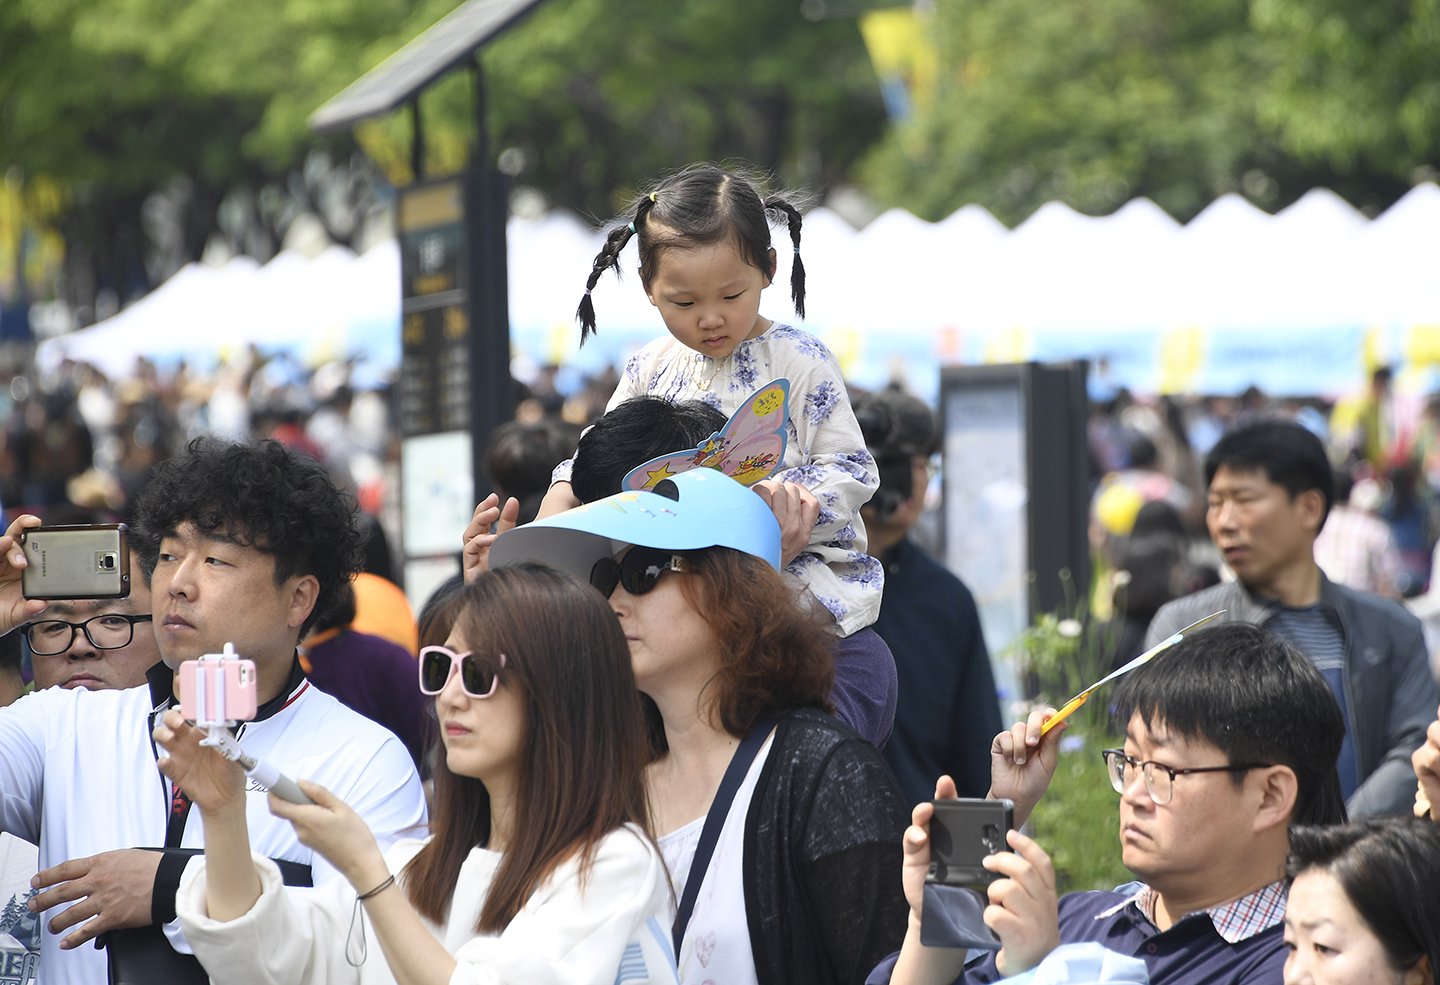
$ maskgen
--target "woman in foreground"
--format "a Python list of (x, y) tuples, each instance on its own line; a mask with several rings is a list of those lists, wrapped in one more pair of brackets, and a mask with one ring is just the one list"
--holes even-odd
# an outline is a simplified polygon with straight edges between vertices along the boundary
[(645, 694), (654, 747), (646, 778), (657, 832), (680, 902), (675, 934), (681, 981), (689, 985), (759, 985), (860, 984), (879, 958), (897, 949), (905, 931), (906, 904), (898, 875), (906, 813), (898, 787), (876, 748), (827, 713), (834, 667), (824, 627), (795, 603), (796, 588), (780, 574), (780, 528), (771, 510), (756, 493), (721, 473), (702, 467), (658, 483), (654, 492), (624, 493), (508, 531), (496, 539), (489, 561), (498, 568), (532, 556), (588, 574), (613, 609), (629, 645), (636, 683)]
[(1291, 830), (1290, 888), (1285, 917), (1285, 942), (1289, 950), (1284, 977), (1286, 985), (1433, 985), (1440, 956), (1440, 826), (1427, 819), (1395, 817), (1371, 819), (1329, 827), (1298, 827)]
[[(420, 688), (433, 696), (445, 754), (438, 757), (430, 838), (400, 841), (383, 857), (361, 819), (323, 788), (300, 781), (314, 805), (295, 805), (270, 796), (271, 810), (295, 824), (300, 840), (328, 859), (347, 879), (307, 893), (286, 890), (273, 863), (249, 851), (243, 804), (244, 774), (199, 742), (200, 734), (172, 711), (155, 733), (170, 755), (160, 768), (190, 795), (205, 819), (205, 864), (190, 867), (176, 900), (186, 937), (217, 985), (249, 983), (554, 983), (675, 982), (674, 964), (666, 942), (670, 899), (661, 857), (646, 831), (647, 806), (642, 774), (648, 750), (626, 642), (605, 602), (573, 576), (536, 564), (487, 573), (461, 593), (459, 613), (445, 647), (426, 647), (420, 655)], [(369, 940), (377, 940), (384, 955), (366, 954)]]

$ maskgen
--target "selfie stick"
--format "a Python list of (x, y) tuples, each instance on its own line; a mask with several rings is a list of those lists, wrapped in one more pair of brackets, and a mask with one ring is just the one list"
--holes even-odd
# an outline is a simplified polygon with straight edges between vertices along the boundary
[[(220, 659), (237, 656), (231, 643), (225, 643), (223, 656), (208, 655), (200, 657), (202, 672), (195, 691), (196, 716), (195, 726), (208, 732), (199, 745), (215, 748), (226, 759), (240, 764), (248, 777), (283, 799), (296, 804), (309, 804), (314, 803), (298, 786), (295, 782), (272, 767), (247, 754), (228, 730), (238, 723), (228, 720), (210, 719), (207, 713), (207, 689), (204, 685), (203, 665), (208, 662), (219, 663)], [(218, 668), (213, 676), (215, 687), (215, 702), (217, 710), (225, 708), (225, 676)]]

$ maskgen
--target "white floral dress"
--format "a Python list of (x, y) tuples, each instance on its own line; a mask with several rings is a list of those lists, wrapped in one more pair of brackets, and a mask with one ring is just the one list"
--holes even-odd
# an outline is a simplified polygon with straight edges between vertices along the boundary
[[(741, 342), (727, 357), (717, 360), (691, 349), (668, 335), (644, 346), (629, 361), (606, 411), (631, 398), (649, 394), (675, 401), (700, 400), (729, 416), (762, 385), (781, 376), (790, 380), (790, 416), (783, 467), (772, 480), (797, 482), (812, 490), (822, 505), (809, 545), (786, 569), (833, 615), (843, 637), (872, 624), (879, 613), (883, 583), (883, 567), (866, 553), (866, 533), (859, 512), (878, 486), (878, 474), (850, 404), (838, 360), (816, 336), (791, 326), (775, 323), (759, 337)], [(570, 481), (571, 461), (556, 468), (554, 481)]]

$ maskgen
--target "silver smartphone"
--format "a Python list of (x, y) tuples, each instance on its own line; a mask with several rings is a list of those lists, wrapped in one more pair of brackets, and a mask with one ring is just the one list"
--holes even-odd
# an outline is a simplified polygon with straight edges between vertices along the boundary
[(25, 597), (31, 599), (92, 599), (123, 598), (129, 595), (131, 580), (126, 524), (97, 524), (32, 528), (21, 535), (21, 544), (29, 565), (22, 571), (22, 590)]

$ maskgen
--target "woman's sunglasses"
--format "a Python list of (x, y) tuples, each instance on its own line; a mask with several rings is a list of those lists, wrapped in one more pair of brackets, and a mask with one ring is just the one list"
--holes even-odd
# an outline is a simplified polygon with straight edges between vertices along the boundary
[(631, 547), (619, 562), (610, 557), (602, 557), (593, 565), (589, 578), (590, 583), (608, 599), (617, 585), (622, 585), (631, 596), (645, 594), (654, 588), (661, 574), (667, 571), (683, 571), (682, 558), (672, 552), (646, 547)]
[[(418, 659), (420, 688), (423, 694), (434, 696), (441, 693), (457, 668), (464, 692), (471, 697), (481, 699), (493, 696), (498, 688), (498, 670), (484, 666), (470, 651), (458, 654), (443, 646), (427, 646), (420, 650)], [(507, 659), (503, 653), (499, 655), (498, 666), (503, 668)]]

